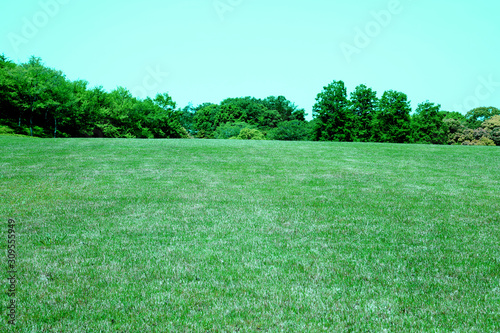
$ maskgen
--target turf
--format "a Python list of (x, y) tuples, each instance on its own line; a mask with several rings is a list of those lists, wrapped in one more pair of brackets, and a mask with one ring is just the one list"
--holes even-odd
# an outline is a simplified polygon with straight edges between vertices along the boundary
[(1, 293), (0, 331), (25, 332), (453, 332), (500, 332), (500, 148), (484, 147), (337, 143), (212, 140), (31, 139), (11, 137), (0, 137), (0, 212), (3, 255), (4, 290), (8, 290), (7, 271), (7, 219), (16, 219), (17, 261), (16, 326), (8, 325), (7, 309), (10, 299), (5, 291)]

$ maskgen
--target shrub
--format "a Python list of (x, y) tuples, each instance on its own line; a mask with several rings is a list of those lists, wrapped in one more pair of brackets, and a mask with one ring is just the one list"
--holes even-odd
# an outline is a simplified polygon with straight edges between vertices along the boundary
[(490, 134), (491, 138), (492, 141), (498, 146), (500, 146), (500, 127), (497, 127), (493, 129)]
[(262, 132), (256, 129), (244, 128), (243, 128), (239, 134), (236, 138), (236, 139), (245, 140), (265, 140), (265, 138)]
[(218, 127), (214, 133), (215, 138), (218, 139), (228, 139), (232, 137), (237, 137), (240, 133), (242, 129), (247, 128), (253, 128), (252, 126), (244, 122), (240, 122), (234, 123), (229, 122)]
[(497, 115), (487, 120), (483, 123), (482, 127), (492, 130), (497, 127), (500, 128), (500, 115)]
[(269, 131), (269, 139), (273, 140), (302, 141), (307, 139), (310, 132), (308, 123), (304, 121), (293, 120), (291, 121), (280, 122), (276, 128)]
[(16, 133), (14, 131), (14, 130), (7, 126), (0, 126), (0, 135), (7, 135)]
[(491, 131), (487, 129), (481, 127), (479, 128), (478, 128), (473, 131), (473, 135), (475, 140), (479, 140), (484, 137), (490, 139), (490, 133)]
[(478, 140), (468, 141), (468, 140), (463, 142), (462, 145), (469, 145), (474, 146), (472, 145), (479, 146), (495, 146), (495, 144), (491, 139), (484, 137), (482, 137)]

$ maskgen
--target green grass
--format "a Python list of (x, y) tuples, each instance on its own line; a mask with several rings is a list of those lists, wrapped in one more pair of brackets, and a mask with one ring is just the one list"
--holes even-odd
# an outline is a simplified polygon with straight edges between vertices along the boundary
[[(443, 332), (500, 332), (500, 148), (492, 147), (444, 146), (220, 140), (27, 139), (0, 137), (0, 211), (4, 273), (7, 269), (6, 249), (8, 217), (17, 221), (17, 326), (7, 325), (6, 309), (9, 299), (5, 291), (1, 293), (0, 331), (35, 332)], [(3, 290), (8, 288), (6, 272)]]

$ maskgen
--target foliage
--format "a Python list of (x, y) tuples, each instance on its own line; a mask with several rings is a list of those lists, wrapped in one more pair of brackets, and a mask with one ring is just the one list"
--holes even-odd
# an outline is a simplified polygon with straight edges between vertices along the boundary
[(473, 145), (500, 145), (500, 127), (496, 126), (500, 120), (500, 116), (495, 116), (482, 123), (481, 127), (473, 129), (468, 127), (469, 122), (465, 121), (461, 122), (454, 119), (445, 119), (444, 122), (448, 129), (448, 144)]
[(378, 100), (376, 96), (376, 92), (364, 85), (358, 85), (351, 94), (350, 104), (354, 117), (355, 136), (357, 141), (368, 142), (372, 136), (372, 129), (373, 117), (376, 111)]
[(491, 118), (496, 115), (500, 115), (500, 109), (493, 107), (478, 107), (468, 112), (465, 116), (467, 123), (469, 128), (475, 129), (480, 127), (483, 122)]
[(4, 135), (13, 134), (16, 132), (14, 130), (7, 126), (0, 126), (0, 135)]
[(500, 146), (500, 127), (496, 127), (492, 130), (491, 131), (490, 136), (492, 141), (498, 146)]
[(496, 115), (491, 118), (485, 121), (482, 125), (482, 126), (491, 130), (492, 130), (495, 128), (500, 128), (500, 115)]
[(353, 141), (354, 137), (354, 126), (355, 121), (348, 102), (346, 88), (343, 81), (333, 81), (332, 83), (324, 87), (322, 92), (317, 95), (316, 99), (316, 103), (313, 108), (313, 114), (318, 120), (315, 126), (313, 134), (315, 140), (322, 141)]
[(411, 108), (407, 97), (404, 93), (391, 90), (385, 92), (379, 102), (373, 121), (373, 129), (372, 140), (377, 142), (400, 143), (410, 143), (412, 140), (410, 122), (410, 116)]
[(10, 122), (17, 121), (16, 133), (25, 133), (27, 127), (30, 136), (51, 137), (85, 137), (94, 136), (134, 138), (180, 138), (189, 136), (180, 123), (180, 111), (175, 111), (176, 104), (167, 93), (159, 94), (153, 99), (139, 100), (133, 97), (127, 89), (120, 87), (109, 93), (100, 87), (88, 89), (86, 81), (68, 81), (62, 72), (44, 66), (40, 58), (33, 57), (25, 64), (16, 65), (2, 56), (0, 60), (0, 119)]
[(194, 116), (196, 111), (192, 105), (191, 102), (189, 105), (182, 109), (180, 116), (180, 123), (183, 128), (185, 128), (189, 135), (195, 135)]
[(268, 109), (266, 110), (275, 111), (279, 115), (278, 118), (283, 121), (290, 121), (294, 120), (305, 121), (305, 113), (304, 109), (298, 109), (297, 106), (288, 100), (283, 96), (269, 96), (261, 102)]
[(276, 128), (269, 131), (268, 138), (272, 140), (297, 141), (303, 141), (308, 139), (311, 131), (308, 123), (304, 121), (296, 120), (292, 120), (290, 121), (280, 122)]
[(229, 122), (219, 126), (216, 130), (213, 136), (217, 139), (228, 139), (232, 137), (238, 137), (242, 129), (247, 128), (253, 128), (253, 126), (243, 122), (240, 122), (234, 123)]
[(40, 58), (32, 57), (25, 63), (17, 64), (0, 54), (0, 125), (8, 126), (13, 134), (47, 137), (173, 138), (227, 138), (240, 137), (242, 129), (247, 129), (242, 137), (264, 138), (279, 140), (354, 141), (371, 142), (450, 144), (500, 144), (500, 110), (494, 107), (482, 107), (471, 110), (465, 116), (457, 112), (440, 111), (440, 106), (427, 101), (420, 104), (413, 115), (406, 94), (392, 90), (386, 91), (379, 100), (375, 91), (363, 84), (356, 87), (348, 99), (344, 81), (333, 81), (318, 94), (313, 109), (313, 120), (305, 121), (306, 112), (283, 96), (271, 96), (261, 99), (250, 96), (224, 99), (220, 104), (206, 103), (194, 107), (190, 104), (181, 110), (168, 93), (159, 93), (153, 98), (137, 99), (125, 88), (119, 87), (109, 93), (101, 87), (89, 87), (87, 81), (82, 80), (70, 81), (62, 72), (44, 65)]
[(265, 138), (262, 132), (256, 129), (252, 129), (247, 127), (242, 129), (237, 137), (235, 137), (236, 139), (243, 140), (265, 140)]
[(465, 122), (466, 120), (465, 116), (462, 114), (458, 112), (454, 111), (453, 112), (447, 111), (440, 111), (440, 112), (443, 116), (443, 120), (450, 119), (452, 119), (457, 120), (461, 122)]
[(414, 137), (413, 138), (416, 143), (435, 144), (446, 144), (448, 140), (447, 133), (447, 129), (443, 120), (444, 114), (440, 113), (440, 105), (436, 105), (427, 101), (418, 105), (417, 109), (412, 118), (413, 132)]
[(282, 96), (270, 96), (263, 100), (252, 97), (228, 98), (222, 101), (219, 105), (209, 103), (203, 104), (196, 108), (193, 116), (194, 130), (197, 137), (204, 138), (212, 138), (227, 137), (227, 135), (221, 134), (219, 128), (230, 129), (223, 126), (228, 123), (245, 123), (249, 126), (257, 128), (263, 131), (267, 131), (277, 127), (282, 121), (300, 120), (304, 121), (305, 113), (303, 109), (299, 109), (292, 103)]

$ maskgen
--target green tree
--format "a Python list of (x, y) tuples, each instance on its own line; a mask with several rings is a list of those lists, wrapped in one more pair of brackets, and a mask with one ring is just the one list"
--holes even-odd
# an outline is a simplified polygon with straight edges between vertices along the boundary
[[(148, 121), (151, 131), (156, 131), (158, 137), (171, 138), (188, 138), (188, 133), (185, 128), (182, 127), (181, 120), (182, 111), (178, 110), (175, 110), (176, 104), (168, 93), (157, 94), (157, 95), (154, 101), (156, 108), (149, 108), (153, 111), (149, 112)], [(154, 123), (151, 123), (153, 119)]]
[(458, 112), (454, 111), (453, 112), (447, 111), (440, 111), (443, 117), (443, 120), (449, 119), (453, 119), (457, 120), (461, 122), (465, 122), (466, 120), (465, 116), (462, 114)]
[(465, 116), (467, 123), (467, 127), (474, 129), (481, 127), (482, 123), (487, 120), (496, 115), (500, 115), (500, 109), (493, 107), (479, 107), (469, 111)]
[[(80, 123), (83, 126), (79, 128), (79, 135), (89, 137), (93, 136), (98, 137), (104, 137), (105, 135), (102, 128), (107, 126), (109, 122), (105, 117), (110, 114), (111, 104), (109, 93), (104, 90), (102, 86), (99, 86), (89, 90), (79, 91), (80, 96), (79, 101), (79, 106), (81, 117)], [(86, 83), (79, 84), (86, 87)], [(74, 89), (76, 90), (80, 90), (84, 87)]]
[(289, 121), (280, 122), (277, 127), (269, 132), (269, 139), (274, 140), (297, 141), (303, 141), (308, 139), (310, 135), (309, 123), (304, 121), (294, 120)]
[(379, 102), (373, 121), (373, 130), (372, 141), (378, 142), (399, 143), (409, 143), (412, 141), (411, 132), (410, 114), (411, 110), (410, 104), (405, 93), (390, 90), (385, 92)]
[(317, 95), (316, 99), (316, 103), (313, 108), (313, 116), (319, 120), (315, 123), (314, 134), (314, 140), (325, 141), (353, 141), (354, 137), (354, 118), (349, 106), (346, 89), (343, 81), (333, 81), (332, 83), (324, 87), (322, 92)]
[(243, 140), (265, 140), (265, 138), (262, 132), (256, 129), (247, 128), (243, 128), (240, 133), (236, 138), (236, 139)]
[(13, 100), (18, 111), (18, 126), (20, 127), (26, 113), (29, 121), (29, 134), (33, 137), (33, 127), (35, 122), (43, 116), (46, 106), (47, 95), (47, 86), (50, 79), (50, 75), (48, 69), (44, 67), (40, 58), (31, 57), (29, 62), (16, 67), (10, 72), (12, 88), (16, 97)]
[(351, 94), (351, 100), (350, 98), (351, 108), (354, 115), (355, 126), (354, 124), (355, 132), (354, 136), (360, 141), (365, 142), (371, 141), (372, 133), (372, 127), (373, 117), (376, 111), (377, 104), (378, 100), (376, 96), (376, 92), (364, 85), (358, 85)]
[(242, 129), (247, 128), (254, 129), (254, 127), (253, 126), (243, 122), (239, 122), (233, 123), (229, 122), (217, 127), (217, 128), (214, 134), (215, 138), (218, 139), (229, 139), (233, 137), (238, 137)]
[(276, 112), (280, 115), (275, 117), (275, 119), (279, 119), (281, 121), (289, 121), (294, 120), (305, 121), (305, 109), (300, 109), (294, 104), (283, 96), (270, 96), (262, 101), (263, 105), (272, 113)]
[(16, 83), (17, 83), (14, 79), (13, 74), (17, 69), (17, 65), (8, 59), (2, 54), (0, 57), (0, 119), (8, 120), (9, 119), (13, 119), (16, 117), (17, 93)]
[(437, 144), (446, 144), (448, 140), (446, 124), (443, 121), (444, 114), (440, 113), (440, 105), (436, 105), (427, 101), (423, 103), (419, 104), (412, 118), (413, 136), (416, 143)]
[(213, 138), (213, 134), (216, 128), (214, 124), (215, 124), (215, 117), (219, 111), (219, 106), (215, 104), (210, 103), (206, 103), (197, 107), (194, 117), (194, 125), (196, 132), (196, 136), (200, 138)]
[(190, 135), (194, 135), (195, 133), (194, 116), (196, 112), (196, 111), (192, 104), (190, 102), (187, 106), (182, 109), (180, 118), (180, 122), (183, 128), (185, 128)]

